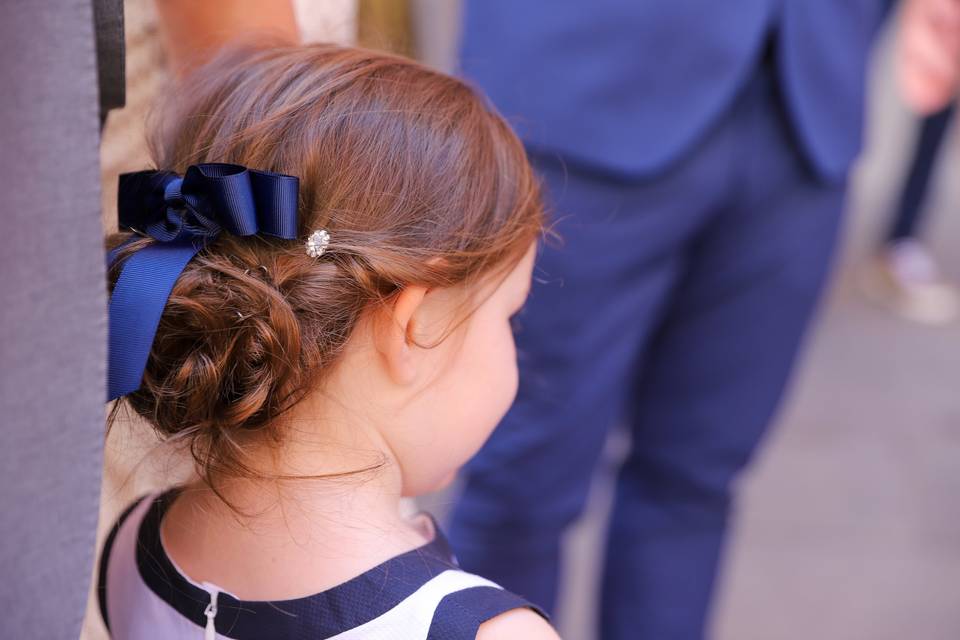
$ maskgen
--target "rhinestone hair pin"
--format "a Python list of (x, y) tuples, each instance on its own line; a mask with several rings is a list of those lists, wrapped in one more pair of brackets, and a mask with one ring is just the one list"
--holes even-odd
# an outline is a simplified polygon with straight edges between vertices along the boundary
[(308, 238), (306, 244), (306, 254), (312, 258), (318, 258), (323, 255), (330, 243), (330, 235), (324, 228), (313, 232)]

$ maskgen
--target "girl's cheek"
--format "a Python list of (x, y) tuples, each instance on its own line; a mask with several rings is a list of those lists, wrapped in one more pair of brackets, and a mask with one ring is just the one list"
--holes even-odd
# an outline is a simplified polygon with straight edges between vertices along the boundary
[(508, 331), (504, 337), (501, 360), (501, 368), (503, 372), (504, 388), (504, 394), (506, 398), (506, 408), (508, 409), (515, 399), (519, 385), (519, 372), (516, 347), (514, 340), (512, 331)]

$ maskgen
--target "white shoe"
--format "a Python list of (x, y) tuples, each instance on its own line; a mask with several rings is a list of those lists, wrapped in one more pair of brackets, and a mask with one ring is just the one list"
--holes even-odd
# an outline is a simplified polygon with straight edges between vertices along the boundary
[(907, 319), (924, 324), (941, 326), (954, 322), (960, 315), (960, 291), (942, 276), (932, 255), (922, 243), (914, 239), (901, 239), (886, 247), (874, 260), (869, 271), (863, 281), (863, 289), (875, 302)]

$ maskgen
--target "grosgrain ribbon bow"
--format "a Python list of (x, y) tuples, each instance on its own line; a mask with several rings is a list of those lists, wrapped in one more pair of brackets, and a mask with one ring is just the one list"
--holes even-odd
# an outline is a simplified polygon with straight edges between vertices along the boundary
[[(241, 237), (262, 234), (293, 240), (297, 236), (298, 179), (292, 176), (248, 169), (236, 164), (208, 163), (189, 166), (183, 178), (169, 171), (142, 171), (119, 176), (119, 227), (144, 233), (157, 241), (132, 254), (124, 264), (110, 300), (109, 323), (108, 401), (138, 390), (161, 316), (175, 282), (192, 257), (224, 231)], [(108, 257), (111, 264), (116, 258), (116, 250)]]

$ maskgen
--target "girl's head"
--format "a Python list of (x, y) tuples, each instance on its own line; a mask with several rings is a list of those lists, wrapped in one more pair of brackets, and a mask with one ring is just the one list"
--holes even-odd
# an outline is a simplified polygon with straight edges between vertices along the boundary
[[(299, 241), (221, 236), (192, 260), (177, 281), (162, 316), (140, 389), (128, 396), (131, 406), (166, 436), (188, 443), (203, 476), (210, 480), (262, 473), (265, 458), (281, 460), (270, 469), (296, 475), (298, 467), (282, 461), (292, 443), (378, 443), (399, 470), (405, 494), (416, 494), (435, 488), (478, 449), (511, 404), (517, 388), (516, 360), (509, 319), (526, 297), (542, 215), (537, 186), (520, 143), (501, 118), (466, 84), (408, 60), (377, 52), (329, 46), (236, 51), (223, 55), (190, 77), (171, 97), (152, 143), (156, 166), (182, 173), (189, 164), (223, 161), (300, 177)], [(323, 257), (309, 258), (303, 242), (316, 229), (328, 229), (332, 241)], [(139, 240), (129, 246), (132, 252), (150, 241)]]

